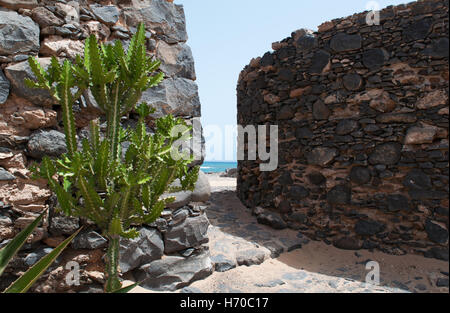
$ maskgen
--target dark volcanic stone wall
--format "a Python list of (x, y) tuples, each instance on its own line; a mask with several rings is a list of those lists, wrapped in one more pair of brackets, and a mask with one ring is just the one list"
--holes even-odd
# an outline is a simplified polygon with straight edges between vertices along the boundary
[(449, 48), (448, 1), (434, 1), (430, 0), (382, 9), (380, 25), (369, 26), (366, 22), (366, 12), (322, 24), (316, 33), (300, 29), (287, 39), (273, 44), (274, 51), (252, 61), (240, 74), (237, 90), (238, 98), (238, 123), (242, 125), (275, 124), (279, 126), (279, 168), (272, 172), (259, 172), (259, 161), (239, 161), (238, 196), (248, 207), (253, 208), (259, 222), (269, 224), (277, 228), (290, 227), (344, 249), (377, 248), (390, 253), (401, 254), (409, 252), (423, 253), (427, 256), (448, 260), (448, 184), (449, 180), (448, 127)]

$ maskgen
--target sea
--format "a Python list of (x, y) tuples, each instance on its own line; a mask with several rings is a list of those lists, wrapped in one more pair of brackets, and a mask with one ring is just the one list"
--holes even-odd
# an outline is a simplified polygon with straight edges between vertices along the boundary
[(204, 162), (202, 166), (201, 165), (201, 170), (206, 173), (213, 173), (224, 172), (228, 169), (235, 168), (237, 168), (237, 162)]

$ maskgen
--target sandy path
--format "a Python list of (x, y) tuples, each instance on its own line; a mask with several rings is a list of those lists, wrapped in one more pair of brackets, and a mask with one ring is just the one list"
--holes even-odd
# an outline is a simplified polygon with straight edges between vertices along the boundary
[[(321, 242), (311, 241), (297, 232), (287, 229), (280, 231), (258, 224), (248, 209), (243, 206), (235, 195), (236, 179), (230, 178), (221, 178), (218, 174), (208, 175), (213, 192), (207, 213), (212, 225), (209, 230), (211, 256), (221, 254), (233, 259), (244, 250), (253, 249), (265, 257), (261, 264), (246, 266), (239, 266), (225, 272), (215, 272), (206, 279), (195, 282), (181, 292), (203, 292), (210, 293), (251, 292), (258, 293), (279, 292), (302, 293), (325, 292), (337, 292), (341, 293), (360, 292), (448, 292), (448, 287), (439, 287), (435, 284), (448, 283), (449, 262), (426, 258), (418, 255), (393, 256), (377, 251), (371, 252), (367, 250), (355, 251), (341, 250)], [(365, 283), (367, 273), (366, 264), (370, 261), (378, 262), (380, 269), (380, 286)], [(290, 247), (296, 250), (283, 253), (276, 258), (269, 257), (274, 243), (282, 247), (286, 252)], [(133, 292), (150, 292), (141, 288), (136, 288)]]

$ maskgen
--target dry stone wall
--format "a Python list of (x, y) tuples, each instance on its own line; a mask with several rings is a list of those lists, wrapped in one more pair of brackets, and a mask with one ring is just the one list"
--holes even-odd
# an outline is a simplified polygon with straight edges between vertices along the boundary
[[(71, 59), (83, 53), (84, 39), (94, 33), (101, 41), (108, 42), (120, 39), (126, 48), (139, 22), (145, 22), (148, 51), (162, 61), (161, 69), (166, 75), (166, 79), (157, 87), (145, 92), (141, 100), (157, 108), (154, 118), (169, 113), (183, 118), (201, 133), (201, 125), (193, 121), (200, 116), (200, 105), (192, 51), (186, 43), (188, 38), (183, 7), (164, 0), (70, 1), (0, 0), (0, 247), (4, 246), (22, 229), (44, 210), (49, 207), (48, 215), (34, 233), (27, 244), (2, 277), (0, 284), (1, 291), (23, 271), (35, 263), (81, 226), (85, 225), (85, 230), (73, 241), (71, 248), (64, 253), (35, 287), (33, 291), (47, 292), (80, 291), (101, 291), (104, 280), (103, 259), (107, 241), (89, 221), (61, 216), (55, 212), (57, 202), (44, 181), (31, 179), (30, 166), (45, 156), (59, 156), (66, 151), (60, 108), (46, 91), (27, 89), (23, 79), (32, 76), (27, 60), (30, 55), (38, 57), (42, 65), (48, 65), (51, 56)], [(140, 229), (140, 238), (121, 241), (121, 268), (123, 273), (135, 273), (152, 279), (152, 288), (166, 290), (181, 288), (194, 280), (209, 275), (212, 271), (212, 264), (209, 256), (207, 230), (209, 223), (200, 204), (209, 197), (209, 187), (207, 178), (201, 174), (195, 192), (183, 192), (175, 194), (177, 199), (156, 222)], [(86, 92), (75, 107), (76, 120), (79, 138), (85, 136), (88, 122), (99, 115), (93, 96)], [(69, 261), (76, 261), (81, 267), (81, 279), (79, 287), (66, 285), (65, 275), (72, 269), (66, 267)], [(122, 119), (123, 127), (136, 124), (135, 115)], [(168, 264), (172, 267), (170, 274), (159, 270)], [(202, 163), (203, 149), (197, 150), (198, 163)], [(203, 146), (203, 138), (197, 138), (196, 145)]]
[(259, 222), (278, 228), (290, 227), (308, 235), (314, 239), (323, 240), (340, 248), (353, 250), (377, 248), (390, 253), (401, 254), (409, 252), (422, 253), (426, 256), (448, 260), (449, 168), (448, 136), (449, 92), (449, 46), (448, 1), (427, 0), (383, 9), (380, 13), (380, 25), (367, 25), (366, 12), (324, 23), (314, 32), (302, 29), (293, 33), (291, 37), (273, 44), (274, 51), (252, 60), (240, 75), (237, 89), (238, 123), (242, 125), (276, 124), (279, 128), (279, 166), (274, 172), (259, 172), (259, 161), (239, 161), (238, 196), (248, 207), (253, 208)]

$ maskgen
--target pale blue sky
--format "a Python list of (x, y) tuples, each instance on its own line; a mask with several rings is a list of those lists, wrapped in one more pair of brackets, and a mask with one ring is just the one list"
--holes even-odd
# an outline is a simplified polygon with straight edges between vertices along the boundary
[[(187, 22), (187, 29), (189, 36), (188, 44), (191, 46), (195, 60), (197, 79), (202, 107), (202, 125), (218, 125), (225, 133), (225, 125), (236, 125), (236, 89), (237, 81), (240, 71), (255, 57), (262, 56), (265, 52), (270, 51), (272, 42), (279, 41), (289, 36), (294, 31), (301, 28), (308, 28), (314, 30), (323, 22), (336, 18), (348, 16), (358, 12), (365, 11), (367, 4), (371, 1), (361, 0), (277, 0), (176, 0), (175, 3), (184, 5)], [(399, 0), (380, 0), (376, 2), (383, 8), (387, 6), (411, 2)], [(207, 137), (207, 160), (212, 160), (212, 153), (208, 153), (214, 140)], [(221, 160), (230, 159), (224, 155), (227, 148), (219, 148), (222, 152)]]

